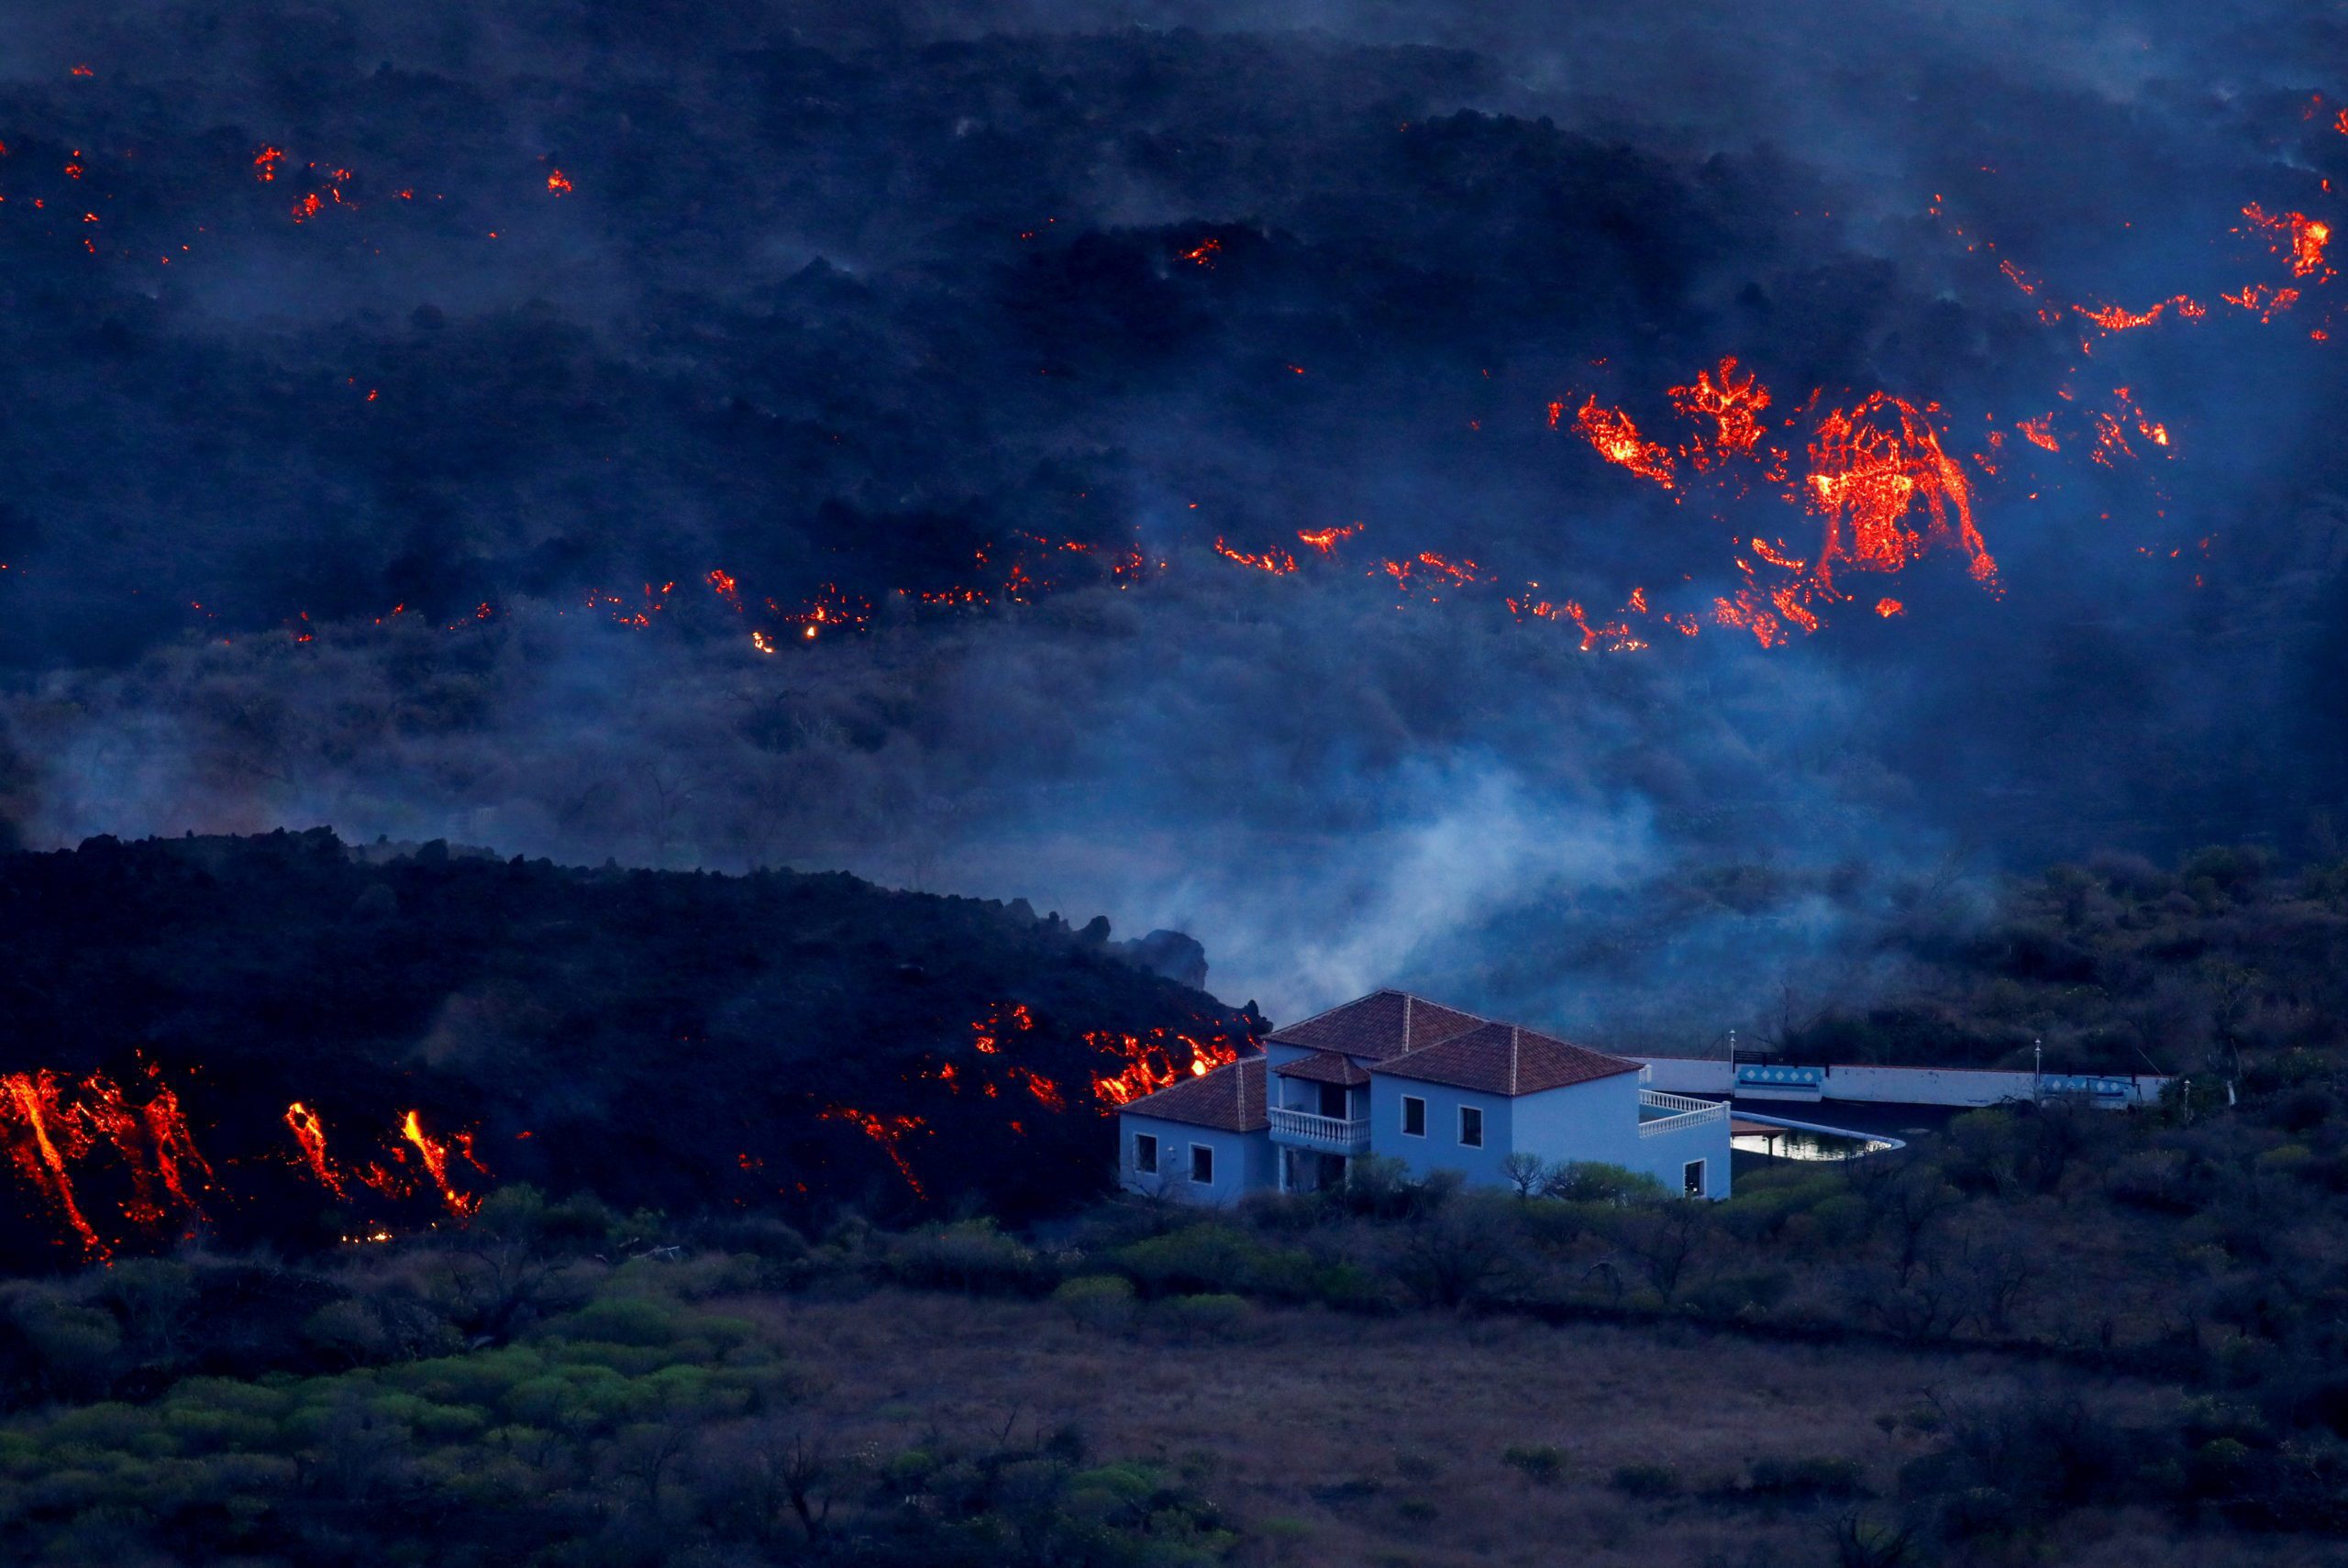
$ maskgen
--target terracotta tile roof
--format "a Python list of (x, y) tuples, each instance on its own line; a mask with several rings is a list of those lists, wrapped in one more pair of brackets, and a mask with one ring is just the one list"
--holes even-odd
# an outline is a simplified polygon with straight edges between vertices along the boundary
[(1483, 1023), (1475, 1028), (1398, 1059), (1378, 1063), (1371, 1070), (1379, 1075), (1439, 1083), (1489, 1093), (1519, 1096), (1641, 1070), (1639, 1065), (1505, 1023)]
[(1272, 1042), (1328, 1051), (1373, 1061), (1384, 1061), (1426, 1048), (1463, 1033), (1484, 1022), (1482, 1019), (1395, 990), (1384, 989), (1273, 1032), (1265, 1037)]
[(1146, 1116), (1186, 1124), (1237, 1132), (1262, 1131), (1268, 1127), (1266, 1062), (1257, 1055), (1186, 1080), (1121, 1107), (1122, 1114)]
[(1276, 1076), (1344, 1086), (1364, 1086), (1370, 1082), (1369, 1074), (1343, 1055), (1318, 1050), (1311, 1055), (1276, 1065), (1270, 1069)]

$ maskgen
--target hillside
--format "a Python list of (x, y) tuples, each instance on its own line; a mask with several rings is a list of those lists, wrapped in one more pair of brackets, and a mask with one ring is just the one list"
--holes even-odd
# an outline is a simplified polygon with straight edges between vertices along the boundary
[(756, 1207), (799, 1218), (848, 1202), (878, 1215), (971, 1204), (1016, 1219), (1087, 1198), (1105, 1185), (1113, 1146), (1103, 1107), (1241, 1046), (1255, 1019), (1139, 966), (1137, 949), (1199, 980), (1204, 965), (1185, 938), (1113, 944), (1105, 920), (1078, 929), (1023, 905), (889, 891), (848, 877), (591, 871), (424, 847), (357, 853), (320, 830), (255, 837), (86, 843), (75, 851), (0, 857), (0, 906), (14, 911), (0, 979), (0, 1128), (17, 1176), (0, 1224), (0, 1257), (72, 1262), (171, 1242), (185, 1232), (294, 1244), (411, 1228), (470, 1210), (493, 1180), (593, 1190), (624, 1208)]

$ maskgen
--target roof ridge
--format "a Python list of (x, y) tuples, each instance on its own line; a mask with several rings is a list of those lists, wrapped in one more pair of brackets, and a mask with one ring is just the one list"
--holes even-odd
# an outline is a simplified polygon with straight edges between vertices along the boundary
[(1315, 1013), (1279, 1027), (1268, 1032), (1266, 1039), (1301, 1027), (1384, 994), (1401, 994), (1408, 998), (1408, 993), (1396, 992), (1391, 987), (1382, 987), (1371, 992), (1325, 1008)]
[(1518, 1092), (1519, 1077), (1519, 1058), (1522, 1030), (1521, 1026), (1511, 1023), (1511, 1049), (1509, 1091), (1512, 1096)]

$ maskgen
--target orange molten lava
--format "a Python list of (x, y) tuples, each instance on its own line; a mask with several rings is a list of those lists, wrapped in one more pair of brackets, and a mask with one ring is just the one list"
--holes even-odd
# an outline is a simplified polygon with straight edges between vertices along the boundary
[(417, 1110), (408, 1110), (401, 1126), (401, 1136), (418, 1151), (434, 1185), (449, 1210), (460, 1217), (468, 1217), (479, 1209), (481, 1198), (460, 1192), (450, 1182), (448, 1174), (449, 1148), (452, 1143), (470, 1159), (470, 1137), (460, 1133), (448, 1143), (432, 1139), (422, 1130)]
[(847, 1106), (833, 1106), (821, 1112), (822, 1119), (846, 1121), (878, 1143), (917, 1198), (925, 1198), (926, 1192), (901, 1148), (902, 1140), (910, 1133), (925, 1131), (926, 1124), (921, 1117), (911, 1115), (881, 1116)]
[(1348, 525), (1308, 531), (1300, 529), (1298, 536), (1300, 540), (1324, 556), (1333, 555), (1335, 544), (1362, 531), (1362, 525), (1359, 522)]
[(2262, 325), (2270, 324), (2276, 315), (2287, 311), (2298, 303), (2300, 296), (2299, 290), (2263, 284), (2247, 285), (2240, 293), (2221, 293), (2220, 297), (2226, 302), (2258, 315)]
[(1738, 379), (1736, 359), (1724, 356), (1716, 372), (1700, 370), (1693, 385), (1669, 388), (1667, 393), (1676, 410), (1690, 419), (1710, 418), (1715, 425), (1715, 434), (1709, 439), (1700, 435), (1692, 439), (1686, 452), (1694, 469), (1700, 473), (1729, 458), (1754, 454), (1762, 430), (1758, 415), (1771, 404), (1771, 396), (1751, 371)]
[(349, 1192), (344, 1179), (328, 1160), (325, 1130), (318, 1115), (301, 1101), (290, 1104), (283, 1119), (294, 1132), (308, 1168), (320, 1183), (339, 1198), (348, 1199)]
[(2018, 428), (2030, 443), (2050, 452), (2060, 452), (2060, 446), (2052, 430), (2053, 414), (2019, 422)]
[(193, 1220), (203, 1220), (197, 1194), (213, 1183), (214, 1171), (197, 1148), (175, 1093), (159, 1085), (146, 1104), (133, 1108), (121, 1089), (103, 1074), (92, 1074), (69, 1087), (47, 1070), (0, 1076), (0, 1148), (64, 1229), (79, 1240), (86, 1257), (110, 1257), (112, 1245), (98, 1233), (90, 1207), (75, 1186), (74, 1168), (89, 1162), (103, 1140), (118, 1158), (131, 1190), (117, 1203), (121, 1218), (137, 1230), (156, 1232), (178, 1211)]
[[(1099, 1052), (1120, 1059), (1124, 1066), (1113, 1074), (1097, 1074), (1093, 1080), (1094, 1094), (1103, 1104), (1123, 1105), (1179, 1082), (1185, 1076), (1201, 1076), (1239, 1058), (1239, 1046), (1224, 1034), (1212, 1034), (1202, 1039), (1160, 1027), (1151, 1030), (1146, 1037), (1104, 1031), (1088, 1032), (1083, 1038)], [(1177, 1046), (1187, 1058), (1187, 1066), (1178, 1066)]]
[(1298, 569), (1295, 558), (1287, 552), (1275, 549), (1257, 554), (1244, 552), (1230, 547), (1223, 537), (1217, 537), (1213, 547), (1217, 554), (1237, 564), (1274, 575), (1293, 574)]
[(2254, 226), (2274, 236), (2273, 248), (2287, 257), (2295, 278), (2328, 278), (2332, 274), (2324, 259), (2331, 234), (2330, 225), (2296, 211), (2270, 215), (2255, 202), (2241, 209)]
[[(1822, 419), (1811, 444), (1807, 491), (1811, 509), (1824, 518), (1824, 534), (1817, 558), (1816, 580), (1829, 593), (1838, 562), (1861, 570), (1898, 571), (1933, 543), (1949, 543), (1965, 551), (1976, 580), (1993, 583), (1996, 569), (1973, 519), (1969, 484), (1959, 464), (1946, 454), (1933, 425), (1913, 404), (1878, 392), (1847, 411), (1833, 411)], [(1911, 519), (1920, 502), (1924, 511), (1922, 531)]]
[(2157, 302), (2143, 313), (2132, 313), (2117, 306), (2104, 306), (2092, 309), (2074, 304), (2071, 308), (2074, 313), (2089, 320), (2108, 332), (2118, 332), (2149, 326), (2160, 317), (2167, 302)]
[(105, 1258), (109, 1252), (80, 1208), (67, 1162), (79, 1157), (88, 1147), (88, 1138), (61, 1102), (54, 1076), (45, 1072), (0, 1075), (0, 1136), (6, 1139), (8, 1154), (21, 1175), (52, 1206), (81, 1240), (87, 1255)]
[(547, 180), (547, 186), (549, 193), (558, 197), (571, 193), (573, 190), (572, 182), (558, 168), (550, 171)]
[(1673, 459), (1669, 451), (1659, 444), (1645, 441), (1629, 415), (1620, 409), (1600, 410), (1593, 394), (1576, 414), (1576, 428), (1603, 458), (1670, 489), (1674, 483)]

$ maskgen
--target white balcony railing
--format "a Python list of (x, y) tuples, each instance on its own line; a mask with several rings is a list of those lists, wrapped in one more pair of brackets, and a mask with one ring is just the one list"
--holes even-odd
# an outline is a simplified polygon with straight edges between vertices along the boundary
[[(1710, 1122), (1726, 1121), (1730, 1111), (1726, 1102), (1708, 1100), (1642, 1088), (1639, 1096), (1642, 1116), (1638, 1130), (1641, 1138), (1680, 1132)], [(1644, 1114), (1650, 1110), (1665, 1111), (1664, 1115), (1650, 1119)]]
[(1336, 1118), (1278, 1107), (1268, 1110), (1271, 1133), (1280, 1141), (1335, 1153), (1354, 1154), (1368, 1151), (1370, 1139), (1369, 1120)]

